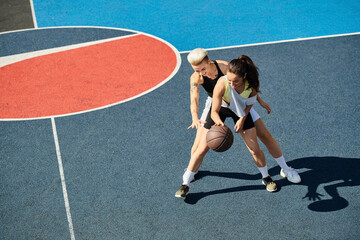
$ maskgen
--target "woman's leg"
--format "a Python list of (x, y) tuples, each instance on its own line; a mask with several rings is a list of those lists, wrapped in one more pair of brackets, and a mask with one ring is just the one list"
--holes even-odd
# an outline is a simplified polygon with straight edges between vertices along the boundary
[(280, 157), (283, 155), (280, 148), (278, 144), (266, 127), (263, 122), (261, 118), (260, 118), (254, 122), (254, 124), (256, 129), (257, 135), (261, 142), (263, 142), (269, 152), (275, 159)]
[(257, 167), (265, 167), (266, 165), (265, 157), (264, 154), (260, 148), (258, 144), (257, 137), (256, 129), (254, 128), (249, 129), (244, 131), (241, 131), (241, 136), (242, 136), (247, 147), (253, 157), (253, 159)]
[(202, 129), (200, 133), (199, 132), (198, 144), (196, 150), (191, 154), (191, 158), (187, 169), (192, 172), (197, 172), (201, 165), (204, 158), (206, 154), (209, 150), (209, 148), (206, 141), (206, 135), (209, 130), (203, 127), (202, 128)]
[(191, 149), (191, 157), (197, 149), (199, 145), (200, 139), (202, 132), (204, 129), (204, 127), (202, 126), (200, 127), (198, 127), (197, 130), (195, 139), (193, 145)]
[(194, 179), (194, 177), (201, 165), (204, 158), (206, 154), (209, 150), (209, 148), (207, 145), (206, 139), (206, 135), (209, 130), (205, 128), (203, 128), (203, 129), (199, 135), (199, 143), (197, 149), (192, 153), (191, 158), (186, 171), (185, 172), (183, 176), (183, 183), (175, 194), (175, 197), (182, 198), (186, 198), (187, 192), (188, 194), (190, 182)]
[(257, 139), (257, 135), (255, 127), (241, 132), (241, 134), (248, 149), (252, 155), (255, 163), (262, 175), (262, 181), (266, 186), (267, 191), (271, 192), (276, 191), (277, 187), (275, 183), (271, 178), (268, 173), (264, 154), (260, 148)]
[(266, 127), (264, 123), (261, 118), (258, 118), (254, 123), (256, 129), (257, 135), (261, 142), (263, 142), (266, 147), (271, 155), (272, 155), (282, 170), (281, 170), (280, 174), (282, 177), (286, 177), (289, 181), (293, 183), (297, 183), (301, 182), (301, 179), (299, 175), (296, 170), (288, 166), (283, 155), (281, 150), (278, 144)]

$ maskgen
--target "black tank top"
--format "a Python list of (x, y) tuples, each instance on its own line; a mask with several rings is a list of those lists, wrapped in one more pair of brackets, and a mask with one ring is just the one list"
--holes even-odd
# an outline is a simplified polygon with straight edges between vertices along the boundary
[(202, 76), (204, 81), (202, 85), (203, 87), (210, 97), (214, 96), (213, 95), (213, 91), (215, 86), (217, 82), (220, 77), (224, 76), (224, 75), (220, 69), (216, 61), (214, 61), (216, 67), (218, 72), (218, 76), (214, 79), (208, 78), (210, 77)]

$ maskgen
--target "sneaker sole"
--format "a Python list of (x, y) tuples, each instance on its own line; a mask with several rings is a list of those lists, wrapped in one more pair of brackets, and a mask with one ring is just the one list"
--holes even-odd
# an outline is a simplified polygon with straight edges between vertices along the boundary
[(301, 178), (299, 181), (290, 181), (287, 177), (283, 171), (280, 171), (280, 176), (283, 178), (287, 178), (288, 181), (292, 183), (296, 183), (294, 184), (299, 183), (301, 182)]
[(291, 181), (288, 179), (286, 179), (290, 182), (296, 184), (301, 182), (301, 180), (299, 181)]
[[(269, 192), (273, 192), (277, 191), (277, 187), (273, 190), (268, 190), (267, 188), (265, 189)], [(266, 185), (262, 180), (263, 185), (265, 185), (266, 187)]]
[(187, 196), (184, 197), (179, 195), (175, 195), (176, 199), (177, 198), (185, 199), (186, 197)]
[(273, 190), (271, 190), (265, 189), (269, 192), (276, 192), (277, 190), (277, 188)]

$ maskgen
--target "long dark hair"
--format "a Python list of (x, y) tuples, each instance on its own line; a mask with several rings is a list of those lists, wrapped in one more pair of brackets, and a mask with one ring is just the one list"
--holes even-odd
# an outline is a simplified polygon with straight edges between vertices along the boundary
[(234, 59), (230, 62), (229, 67), (229, 72), (233, 73), (239, 76), (240, 77), (244, 77), (246, 73), (246, 79), (247, 79), (249, 83), (249, 87), (255, 88), (254, 89), (258, 92), (260, 92), (259, 88), (260, 88), (259, 76), (258, 69), (254, 64), (252, 60), (248, 56), (244, 55), (240, 55), (238, 59)]

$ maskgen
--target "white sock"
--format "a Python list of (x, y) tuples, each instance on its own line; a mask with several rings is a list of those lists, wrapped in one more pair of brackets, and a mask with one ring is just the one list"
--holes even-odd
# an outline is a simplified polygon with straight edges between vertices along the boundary
[(268, 171), (268, 170), (267, 166), (263, 167), (258, 167), (259, 170), (262, 176), (262, 178), (265, 178), (269, 176)]
[(289, 166), (286, 164), (284, 156), (280, 156), (282, 157), (276, 158), (275, 159), (278, 164), (282, 169), (287, 170), (289, 169)]
[(193, 180), (196, 173), (194, 172), (192, 172), (188, 170), (187, 169), (183, 176), (183, 185), (185, 185), (189, 186), (191, 181)]

